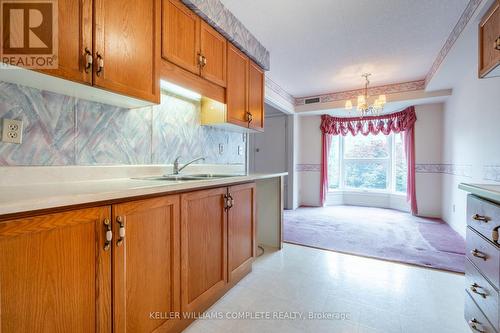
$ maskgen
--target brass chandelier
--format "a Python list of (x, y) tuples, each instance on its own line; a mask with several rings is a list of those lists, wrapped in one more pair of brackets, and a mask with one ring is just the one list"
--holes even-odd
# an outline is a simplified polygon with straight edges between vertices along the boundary
[[(372, 105), (368, 104), (368, 98), (370, 97), (368, 94), (368, 87), (370, 83), (369, 78), (371, 75), (371, 73), (365, 73), (361, 76), (365, 78), (365, 83), (364, 94), (357, 96), (357, 104), (356, 109), (361, 112), (361, 116), (374, 115), (379, 115), (383, 109), (386, 103), (386, 96), (383, 94), (379, 95)], [(345, 104), (345, 110), (352, 110), (353, 106), (351, 100), (347, 100)]]

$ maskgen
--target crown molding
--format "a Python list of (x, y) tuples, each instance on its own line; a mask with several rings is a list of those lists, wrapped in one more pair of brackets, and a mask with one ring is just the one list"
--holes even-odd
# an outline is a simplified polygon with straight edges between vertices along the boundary
[[(391, 84), (379, 86), (368, 88), (368, 94), (373, 96), (383, 94), (390, 94), (414, 91), (421, 90), (425, 90), (425, 82), (426, 81), (422, 80), (415, 81)], [(357, 90), (352, 90), (305, 97), (295, 98), (295, 106), (305, 105), (305, 100), (311, 98), (320, 98), (320, 103), (327, 103), (357, 98), (357, 96), (364, 93), (364, 89), (355, 89)]]

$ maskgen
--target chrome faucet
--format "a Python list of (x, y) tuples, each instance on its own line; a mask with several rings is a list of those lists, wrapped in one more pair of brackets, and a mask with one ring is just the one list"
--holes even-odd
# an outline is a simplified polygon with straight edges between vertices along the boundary
[(176, 175), (185, 168), (189, 165), (197, 161), (201, 160), (205, 161), (205, 157), (200, 157), (192, 160), (188, 162), (181, 167), (179, 169), (179, 160), (181, 157), (182, 156), (178, 156), (175, 160), (173, 164), (173, 174)]

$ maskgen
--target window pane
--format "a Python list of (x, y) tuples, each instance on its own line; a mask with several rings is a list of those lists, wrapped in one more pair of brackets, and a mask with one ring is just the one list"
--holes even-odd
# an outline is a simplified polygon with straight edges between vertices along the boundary
[(360, 162), (345, 160), (345, 183), (346, 187), (361, 189), (387, 189), (387, 163), (374, 161)]
[(372, 135), (364, 136), (359, 134), (356, 136), (349, 135), (344, 137), (344, 158), (359, 159), (382, 158), (390, 158), (390, 148), (388, 138), (387, 136), (381, 134), (379, 135)]
[(396, 192), (406, 192), (407, 186), (407, 165), (402, 137), (402, 133), (398, 134), (394, 134), (395, 154), (394, 158), (395, 160), (395, 188)]
[(329, 155), (328, 172), (329, 188), (334, 189), (339, 188), (340, 182), (340, 159), (339, 152), (340, 154), (339, 145), (340, 140), (338, 136), (332, 136), (332, 138)]

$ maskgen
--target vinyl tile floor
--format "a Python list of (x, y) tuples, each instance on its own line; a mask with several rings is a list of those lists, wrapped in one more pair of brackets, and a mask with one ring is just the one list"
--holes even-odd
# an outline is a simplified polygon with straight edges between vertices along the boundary
[(206, 312), (204, 318), (194, 322), (183, 332), (190, 333), (215, 333), (226, 332), (237, 333), (294, 332), (374, 333), (466, 333), (470, 331), (463, 317), (465, 292), (464, 287), (465, 280), (463, 275), (321, 250), (286, 243), (282, 251), (266, 249), (265, 253), (255, 261), (252, 272), (240, 282)]

